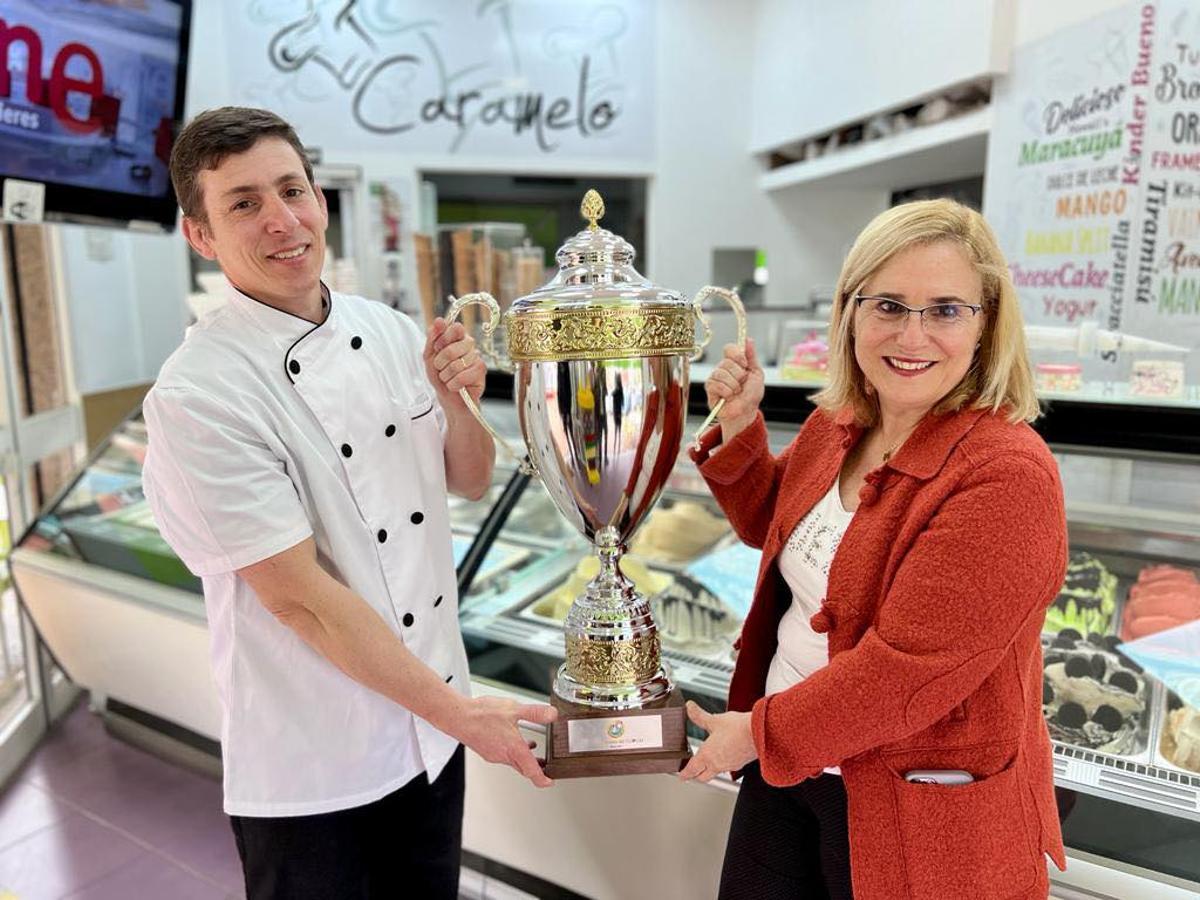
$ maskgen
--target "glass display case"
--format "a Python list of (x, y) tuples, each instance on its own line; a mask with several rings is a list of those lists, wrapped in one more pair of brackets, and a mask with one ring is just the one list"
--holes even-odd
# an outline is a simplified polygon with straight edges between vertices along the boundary
[[(1188, 888), (1200, 888), (1200, 717), (1121, 651), (1123, 641), (1200, 616), (1200, 455), (1066, 445), (1052, 440), (1065, 488), (1071, 549), (1068, 578), (1046, 617), (1043, 708), (1055, 745), (1055, 768), (1064, 833), (1070, 851), (1100, 864)], [(204, 611), (199, 585), (160, 538), (140, 489), (146, 430), (137, 413), (121, 424), (21, 539), (12, 557), (13, 575), (33, 619), (68, 673), (85, 687), (209, 738), (217, 736), (219, 721), (209, 679)], [(560, 619), (591, 573), (592, 555), (580, 535), (562, 519), (539, 482), (525, 476), (501, 453), (490, 492), (481, 502), (450, 499), (455, 561), (459, 564), (461, 622), (475, 681), (481, 688), (545, 696), (564, 652)], [(738, 542), (689, 458), (682, 452), (662, 497), (634, 539), (623, 566), (652, 601), (662, 636), (664, 656), (684, 694), (714, 712), (723, 709), (733, 666), (732, 646), (751, 599), (760, 554)], [(789, 442), (807, 409), (797, 388), (767, 431), (775, 451)], [(514, 405), (506, 399), (485, 400), (485, 415), (514, 446), (521, 446)], [(1192, 442), (1200, 432), (1193, 416)]]
[[(1200, 350), (1187, 343), (1176, 344), (1132, 334), (1118, 334), (1100, 328), (1092, 321), (1071, 326), (1027, 325), (1026, 336), (1039, 395), (1046, 399), (1137, 405), (1151, 405), (1195, 408), (1200, 405)], [(1186, 342), (1185, 328), (1180, 335)]]
[(1071, 554), (1064, 586), (1048, 611), (1042, 639), (1044, 655), (1043, 710), (1052, 739), (1064, 837), (1069, 845), (1129, 864), (1200, 883), (1200, 730), (1196, 714), (1123, 651), (1123, 643), (1200, 619), (1200, 460), (1171, 454), (1052, 446), (1063, 478)]
[(47, 553), (192, 592), (201, 603), (201, 580), (189, 572), (159, 533), (142, 490), (142, 467), (146, 452), (146, 428), (139, 411), (121, 423), (66, 488), (35, 521), (17, 545), (27, 551)]
[(92, 692), (94, 707), (125, 711), (127, 719), (159, 730), (207, 752), (215, 752), (220, 732), (219, 707), (209, 672), (208, 630), (200, 579), (191, 574), (160, 535), (142, 490), (142, 469), (147, 447), (146, 429), (138, 409), (114, 429), (22, 535), (10, 557), (10, 571), (20, 599), (39, 636), (74, 683)]

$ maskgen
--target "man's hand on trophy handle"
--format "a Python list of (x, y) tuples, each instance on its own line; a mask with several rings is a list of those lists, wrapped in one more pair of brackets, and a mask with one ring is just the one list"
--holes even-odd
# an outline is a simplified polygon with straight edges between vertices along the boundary
[[(467, 364), (451, 364), (450, 368), (457, 368), (461, 371), (451, 375), (463, 375), (463, 381), (458, 385), (457, 400), (492, 438), (496, 445), (517, 462), (519, 470), (525, 475), (538, 476), (536, 467), (528, 456), (518, 451), (488, 423), (479, 406), (487, 370), (487, 363), (480, 359), (479, 364), (482, 368), (474, 370), (470, 376), (466, 375)], [(449, 297), (450, 307), (445, 320), (435, 319), (431, 331), (431, 340), (440, 323), (451, 322), (453, 327), (464, 308), (474, 305), (481, 305), (488, 308), (489, 316), (483, 327), (486, 345), (490, 345), (492, 333), (499, 321), (499, 308), (494, 298), (486, 292), (466, 294), (459, 298)], [(430, 372), (430, 378), (441, 397), (441, 381)], [(427, 358), (427, 371), (430, 362)]]
[(446, 324), (445, 320), (437, 318), (431, 327), (423, 354), (428, 376), (436, 389), (444, 406), (463, 400), (460, 392), (465, 390), (470, 398), (477, 402), (482, 393), (487, 371), (486, 367), (476, 348), (475, 340), (468, 334), (461, 323)]

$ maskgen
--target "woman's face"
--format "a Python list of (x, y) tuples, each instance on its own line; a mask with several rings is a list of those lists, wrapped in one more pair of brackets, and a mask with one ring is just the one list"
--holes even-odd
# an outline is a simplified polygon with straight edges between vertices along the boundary
[(865, 285), (859, 296), (888, 299), (916, 310), (959, 303), (958, 310), (932, 309), (921, 316), (914, 312), (906, 315), (895, 303), (880, 303), (878, 299), (860, 302), (854, 318), (855, 357), (868, 382), (876, 389), (883, 415), (924, 415), (961, 381), (973, 361), (984, 323), (984, 312), (975, 314), (960, 305), (982, 305), (982, 281), (963, 248), (949, 240), (930, 244), (913, 246), (893, 256)]

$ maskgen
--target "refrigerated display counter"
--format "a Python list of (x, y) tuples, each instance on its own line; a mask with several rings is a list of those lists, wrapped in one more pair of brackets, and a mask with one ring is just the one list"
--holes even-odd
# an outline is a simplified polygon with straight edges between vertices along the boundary
[[(1046, 620), (1043, 707), (1054, 742), (1055, 774), (1070, 865), (1065, 875), (1050, 868), (1057, 896), (1080, 890), (1121, 898), (1187, 896), (1200, 889), (1200, 717), (1122, 652), (1122, 641), (1185, 616), (1200, 564), (1200, 453), (1175, 440), (1170, 452), (1127, 446), (1076, 445), (1064, 440), (1061, 425), (1047, 429), (1064, 479), (1071, 549), (1068, 577)], [(110, 706), (214, 742), (219, 738), (219, 714), (208, 668), (204, 607), (199, 585), (160, 538), (142, 494), (140, 472), (147, 437), (136, 413), (117, 429), (23, 537), (12, 557), (14, 579), (39, 631), (69, 675)], [(473, 853), (587, 896), (714, 896), (736, 785), (724, 778), (704, 787), (657, 775), (567, 780), (539, 793), (514, 774), (471, 760), (464, 845)], [(544, 700), (563, 654), (562, 619), (571, 600), (591, 574), (589, 547), (558, 513), (545, 490), (501, 456), (490, 492), (479, 503), (450, 499), (455, 560), (460, 566), (460, 615), (476, 692)], [(660, 501), (634, 538), (623, 566), (651, 601), (662, 633), (663, 655), (685, 695), (711, 710), (722, 711), (733, 666), (733, 645), (751, 598), (759, 552), (739, 543), (690, 460), (682, 452)], [(768, 404), (770, 444), (782, 450), (810, 407), (802, 387), (775, 388)], [(488, 419), (520, 446), (514, 407), (506, 399), (485, 401)], [(657, 861), (654, 867), (612, 865), (633, 845)], [(1200, 411), (1189, 420), (1200, 436)], [(703, 411), (694, 390), (692, 413)]]

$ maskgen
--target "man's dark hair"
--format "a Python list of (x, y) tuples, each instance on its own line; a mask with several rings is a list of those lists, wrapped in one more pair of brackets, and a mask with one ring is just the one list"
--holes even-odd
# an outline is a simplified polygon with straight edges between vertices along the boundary
[(290, 124), (270, 110), (227, 106), (204, 111), (192, 119), (178, 136), (171, 153), (170, 174), (179, 204), (185, 216), (208, 224), (199, 177), (201, 171), (216, 169), (227, 156), (247, 151), (264, 138), (279, 138), (285, 140), (298, 154), (309, 182), (315, 183), (311, 164), (295, 131)]

